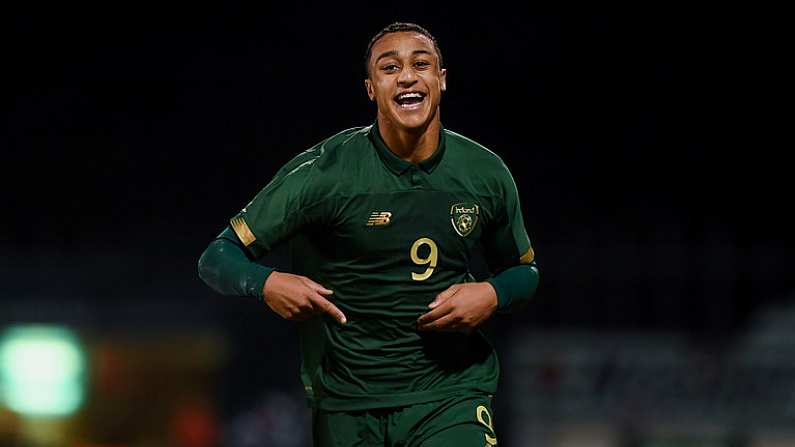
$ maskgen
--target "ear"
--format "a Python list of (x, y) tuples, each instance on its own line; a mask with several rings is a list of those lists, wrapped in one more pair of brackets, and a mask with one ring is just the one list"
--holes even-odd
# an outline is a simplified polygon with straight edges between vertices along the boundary
[(364, 81), (367, 93), (370, 100), (374, 102), (375, 98), (374, 88), (371, 81), (369, 79), (365, 79)]
[(445, 69), (441, 69), (440, 72), (440, 83), (441, 91), (446, 91), (446, 78), (447, 70)]

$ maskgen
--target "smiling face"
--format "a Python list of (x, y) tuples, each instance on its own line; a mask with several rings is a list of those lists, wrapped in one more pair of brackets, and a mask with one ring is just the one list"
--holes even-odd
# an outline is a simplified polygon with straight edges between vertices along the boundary
[(438, 110), (442, 92), (446, 87), (446, 70), (442, 69), (433, 43), (427, 36), (414, 32), (395, 32), (384, 35), (373, 46), (368, 64), (369, 72), (365, 84), (369, 98), (377, 103), (379, 123), (401, 131), (409, 132), (425, 130), (431, 122), (440, 120)]

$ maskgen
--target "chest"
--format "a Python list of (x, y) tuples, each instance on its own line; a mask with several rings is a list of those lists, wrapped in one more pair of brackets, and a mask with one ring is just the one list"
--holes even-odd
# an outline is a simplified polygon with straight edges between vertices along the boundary
[(488, 218), (477, 198), (467, 192), (428, 190), (403, 190), (405, 191), (364, 193), (351, 196), (339, 201), (333, 226), (329, 229), (328, 240), (334, 245), (333, 250), (340, 259), (372, 266), (409, 263), (421, 266), (435, 266), (457, 269), (466, 268), (471, 253), (478, 242), (488, 222)]

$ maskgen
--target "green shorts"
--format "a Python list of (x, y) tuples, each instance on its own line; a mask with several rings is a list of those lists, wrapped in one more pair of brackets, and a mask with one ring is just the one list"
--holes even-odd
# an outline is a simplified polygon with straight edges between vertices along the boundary
[(313, 438), (315, 447), (450, 447), (491, 447), (497, 445), (491, 402), (492, 398), (487, 395), (464, 395), (451, 397), (443, 400), (402, 407), (370, 410), (337, 412), (322, 410), (313, 410)]

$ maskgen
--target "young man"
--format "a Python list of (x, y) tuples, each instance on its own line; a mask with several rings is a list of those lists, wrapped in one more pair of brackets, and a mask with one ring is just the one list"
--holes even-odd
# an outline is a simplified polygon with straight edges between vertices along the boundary
[[(525, 230), (515, 185), (506, 166), (496, 155), (471, 140), (441, 127), (439, 104), (447, 82), (438, 45), (429, 32), (416, 24), (394, 23), (377, 34), (368, 46), (366, 92), (378, 109), (374, 125), (342, 131), (293, 158), (205, 250), (199, 262), (200, 277), (220, 294), (257, 296), (282, 317), (301, 322), (302, 378), (313, 412), (313, 434), (316, 446), (492, 446), (497, 444), (490, 401), (497, 388), (499, 369), (496, 353), (477, 327), (496, 311), (510, 309), (529, 300), (539, 282), (533, 252)], [(295, 273), (278, 272), (253, 262), (279, 242), (290, 239)], [(470, 257), (479, 244), (494, 275), (483, 282), (475, 282), (469, 272)]]

